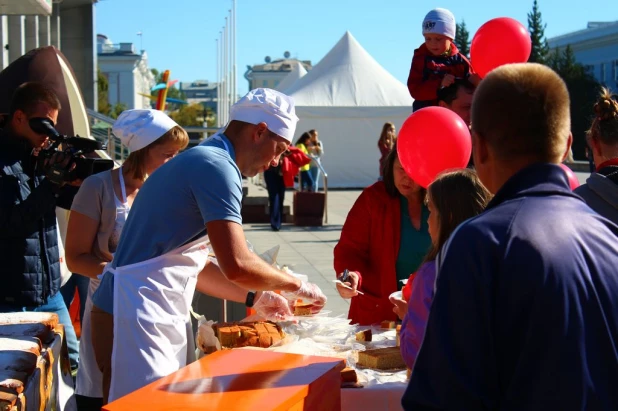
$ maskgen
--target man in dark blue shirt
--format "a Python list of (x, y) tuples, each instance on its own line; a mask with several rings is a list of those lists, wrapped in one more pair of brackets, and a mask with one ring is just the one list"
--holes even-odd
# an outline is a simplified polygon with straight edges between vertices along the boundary
[(517, 64), (500, 67), (484, 78), (475, 94), (472, 109), (473, 156), (479, 177), (495, 196), (484, 213), (462, 224), (455, 232), (439, 258), (436, 291), (424, 340), (402, 403), (405, 409), (422, 410), (458, 409), (473, 410), (618, 410), (618, 227), (593, 211), (576, 195), (570, 191), (566, 175), (558, 166), (568, 151), (572, 140), (570, 133), (569, 95), (564, 82), (549, 68), (535, 64)]

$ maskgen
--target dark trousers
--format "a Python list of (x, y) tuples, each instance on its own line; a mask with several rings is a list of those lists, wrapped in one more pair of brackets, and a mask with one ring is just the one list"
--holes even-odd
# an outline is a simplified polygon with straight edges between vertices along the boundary
[(270, 221), (272, 229), (279, 230), (281, 227), (284, 203), (285, 189), (283, 178), (279, 173), (279, 169), (274, 167), (264, 171), (264, 177), (266, 184), (269, 197), (269, 203)]

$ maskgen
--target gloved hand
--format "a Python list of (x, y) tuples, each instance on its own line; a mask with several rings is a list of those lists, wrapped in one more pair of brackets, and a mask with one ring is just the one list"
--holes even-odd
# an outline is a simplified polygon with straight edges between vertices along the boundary
[(280, 295), (270, 291), (263, 291), (260, 296), (253, 306), (257, 314), (267, 320), (274, 321), (283, 321), (291, 318), (293, 315), (288, 302), (285, 298)]
[(320, 288), (315, 284), (302, 281), (300, 287), (297, 291), (293, 292), (282, 292), (281, 294), (288, 300), (293, 303), (300, 299), (312, 304), (316, 307), (320, 309), (326, 304), (327, 298), (322, 292)]

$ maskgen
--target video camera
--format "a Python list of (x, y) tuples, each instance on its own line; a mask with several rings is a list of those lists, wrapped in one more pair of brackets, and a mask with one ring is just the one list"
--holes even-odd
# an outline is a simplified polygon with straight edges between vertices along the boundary
[[(68, 137), (59, 133), (54, 127), (52, 123), (48, 118), (31, 118), (29, 122), (30, 127), (34, 132), (47, 135), (52, 143), (49, 146), (41, 150), (38, 155), (38, 163), (45, 171), (51, 182), (59, 185), (79, 179), (84, 179), (93, 174), (112, 169), (115, 166), (113, 160), (97, 158), (87, 158), (82, 155), (91, 153), (97, 150), (105, 149), (104, 145), (97, 141), (77, 136), (73, 137)], [(50, 159), (57, 152), (62, 152), (70, 158), (69, 162), (65, 165), (49, 163), (45, 165), (47, 159)], [(62, 149), (57, 148), (62, 144)]]

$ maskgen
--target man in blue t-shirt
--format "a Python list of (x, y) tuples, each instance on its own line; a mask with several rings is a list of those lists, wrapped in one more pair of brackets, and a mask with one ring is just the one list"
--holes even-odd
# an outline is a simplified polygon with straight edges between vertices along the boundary
[[(243, 231), (241, 218), (242, 176), (253, 176), (276, 164), (291, 142), (297, 122), (293, 101), (290, 97), (270, 89), (257, 89), (251, 91), (230, 109), (230, 122), (224, 131), (167, 162), (147, 179), (133, 203), (113, 261), (106, 270), (93, 300), (97, 314), (93, 319), (94, 329), (102, 311), (113, 315), (113, 356), (111, 360), (111, 379), (109, 397), (111, 401), (185, 365), (186, 339), (184, 328), (194, 288), (204, 293), (253, 306), (260, 315), (269, 319), (285, 319), (292, 315), (290, 307), (298, 298), (312, 304), (315, 313), (324, 306), (327, 299), (317, 286), (271, 267), (248, 249)], [(209, 247), (213, 250), (218, 263), (207, 263)], [(281, 296), (266, 290), (282, 290)]]
[(567, 176), (559, 166), (568, 153), (572, 139), (570, 133), (569, 92), (560, 77), (548, 67), (537, 64), (514, 64), (497, 68), (483, 79), (475, 93), (472, 108), (473, 157), (479, 178), (495, 196), (484, 213), (465, 222), (456, 229), (437, 260), (436, 291), (421, 348), (402, 402), (405, 410), (617, 410), (618, 403), (618, 227), (592, 210), (570, 190)]

